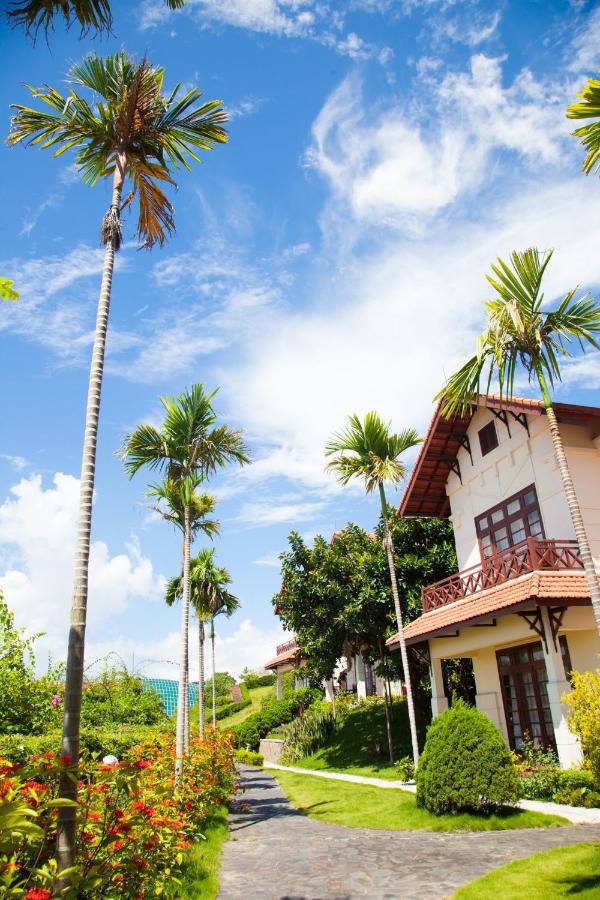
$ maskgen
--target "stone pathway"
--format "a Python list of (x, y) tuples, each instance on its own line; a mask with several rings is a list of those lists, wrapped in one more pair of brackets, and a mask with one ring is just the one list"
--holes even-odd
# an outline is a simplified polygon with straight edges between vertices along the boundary
[[(396, 780), (391, 780), (333, 772), (326, 770), (314, 770), (291, 766), (285, 766), (265, 761), (265, 768), (268, 768), (300, 774), (373, 786), (385, 789), (399, 789), (412, 793), (416, 793), (416, 785)], [(575, 824), (600, 824), (600, 809), (577, 807), (545, 801), (520, 800), (518, 806), (524, 809), (547, 814), (560, 816)]]
[(224, 846), (218, 900), (353, 900), (366, 897), (376, 900), (396, 900), (400, 898), (447, 898), (459, 887), (490, 870), (510, 861), (542, 850), (585, 841), (600, 841), (600, 826), (593, 825), (468, 834), (449, 834), (422, 832), (379, 831), (333, 825), (309, 819), (291, 806), (273, 777), (263, 770), (241, 766), (241, 787), (235, 809), (230, 818), (230, 839)]

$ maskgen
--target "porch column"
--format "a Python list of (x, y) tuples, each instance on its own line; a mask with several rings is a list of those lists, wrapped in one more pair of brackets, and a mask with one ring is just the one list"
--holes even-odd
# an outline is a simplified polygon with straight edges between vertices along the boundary
[(279, 701), (282, 697), (282, 687), (281, 672), (279, 667), (277, 667), (276, 672), (277, 681), (276, 684), (276, 697)]
[(365, 699), (367, 695), (366, 690), (366, 678), (364, 661), (360, 653), (356, 653), (355, 661), (357, 696), (358, 698)]
[(433, 718), (439, 715), (448, 709), (448, 700), (444, 692), (444, 687), (441, 664), (441, 659), (430, 655), (430, 672), (432, 696), (431, 701)]
[(560, 648), (556, 649), (553, 642), (549, 613), (547, 607), (540, 607), (543, 626), (546, 637), (547, 649), (543, 639), (542, 644), (548, 680), (547, 689), (559, 760), (562, 768), (570, 768), (574, 765), (580, 764), (582, 760), (582, 752), (579, 740), (569, 729), (566, 718), (567, 708), (561, 701), (562, 696), (570, 691), (571, 687), (566, 675)]
[(325, 694), (325, 700), (333, 704), (334, 696), (334, 691), (335, 691), (333, 678), (331, 679), (327, 679), (323, 681), (323, 686)]

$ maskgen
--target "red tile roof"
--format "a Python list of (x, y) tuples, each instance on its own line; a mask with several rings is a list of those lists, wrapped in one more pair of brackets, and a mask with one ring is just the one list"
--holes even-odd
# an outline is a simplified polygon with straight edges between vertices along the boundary
[[(449, 514), (449, 502), (446, 493), (446, 481), (463, 443), (475, 408), (482, 407), (505, 411), (516, 417), (520, 415), (540, 416), (544, 414), (544, 408), (541, 401), (522, 398), (505, 399), (491, 394), (488, 398), (480, 397), (473, 411), (465, 416), (456, 416), (446, 420), (441, 413), (441, 401), (437, 406), (398, 509), (398, 516), (446, 518)], [(592, 418), (600, 417), (600, 408), (561, 403), (555, 403), (554, 408), (559, 422), (573, 424), (584, 424)]]
[[(557, 601), (582, 600), (589, 600), (589, 592), (585, 574), (570, 571), (552, 572), (540, 572), (534, 572), (471, 596), (442, 606), (423, 614), (404, 628), (406, 643), (415, 643), (430, 636), (440, 635), (447, 631), (454, 631), (458, 625), (467, 626), (477, 620), (490, 619), (494, 613), (506, 614), (514, 611), (512, 608), (529, 601), (553, 599)], [(397, 633), (386, 642), (387, 646), (393, 646), (399, 642)]]
[(280, 664), (287, 661), (291, 661), (295, 659), (298, 653), (298, 649), (294, 648), (287, 651), (278, 655), (272, 659), (268, 662), (264, 664), (264, 669), (276, 668)]

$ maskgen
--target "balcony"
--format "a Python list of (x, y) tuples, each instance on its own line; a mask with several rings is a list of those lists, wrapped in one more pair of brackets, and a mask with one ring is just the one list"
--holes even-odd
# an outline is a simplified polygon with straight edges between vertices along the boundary
[(298, 649), (298, 644), (295, 638), (276, 646), (276, 655), (278, 656), (287, 652)]
[(478, 565), (465, 570), (422, 589), (422, 601), (423, 611), (427, 612), (458, 600), (464, 599), (479, 592), (504, 583), (509, 580), (536, 571), (582, 570), (583, 566), (576, 540), (538, 540), (529, 538), (524, 541), (493, 556)]

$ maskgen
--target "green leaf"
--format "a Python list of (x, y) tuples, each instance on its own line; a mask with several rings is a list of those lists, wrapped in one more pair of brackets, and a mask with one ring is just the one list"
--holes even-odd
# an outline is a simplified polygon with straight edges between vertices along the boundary
[(0, 277), (0, 298), (4, 301), (10, 300), (15, 301), (19, 299), (19, 295), (17, 291), (13, 289), (14, 282), (6, 278)]

